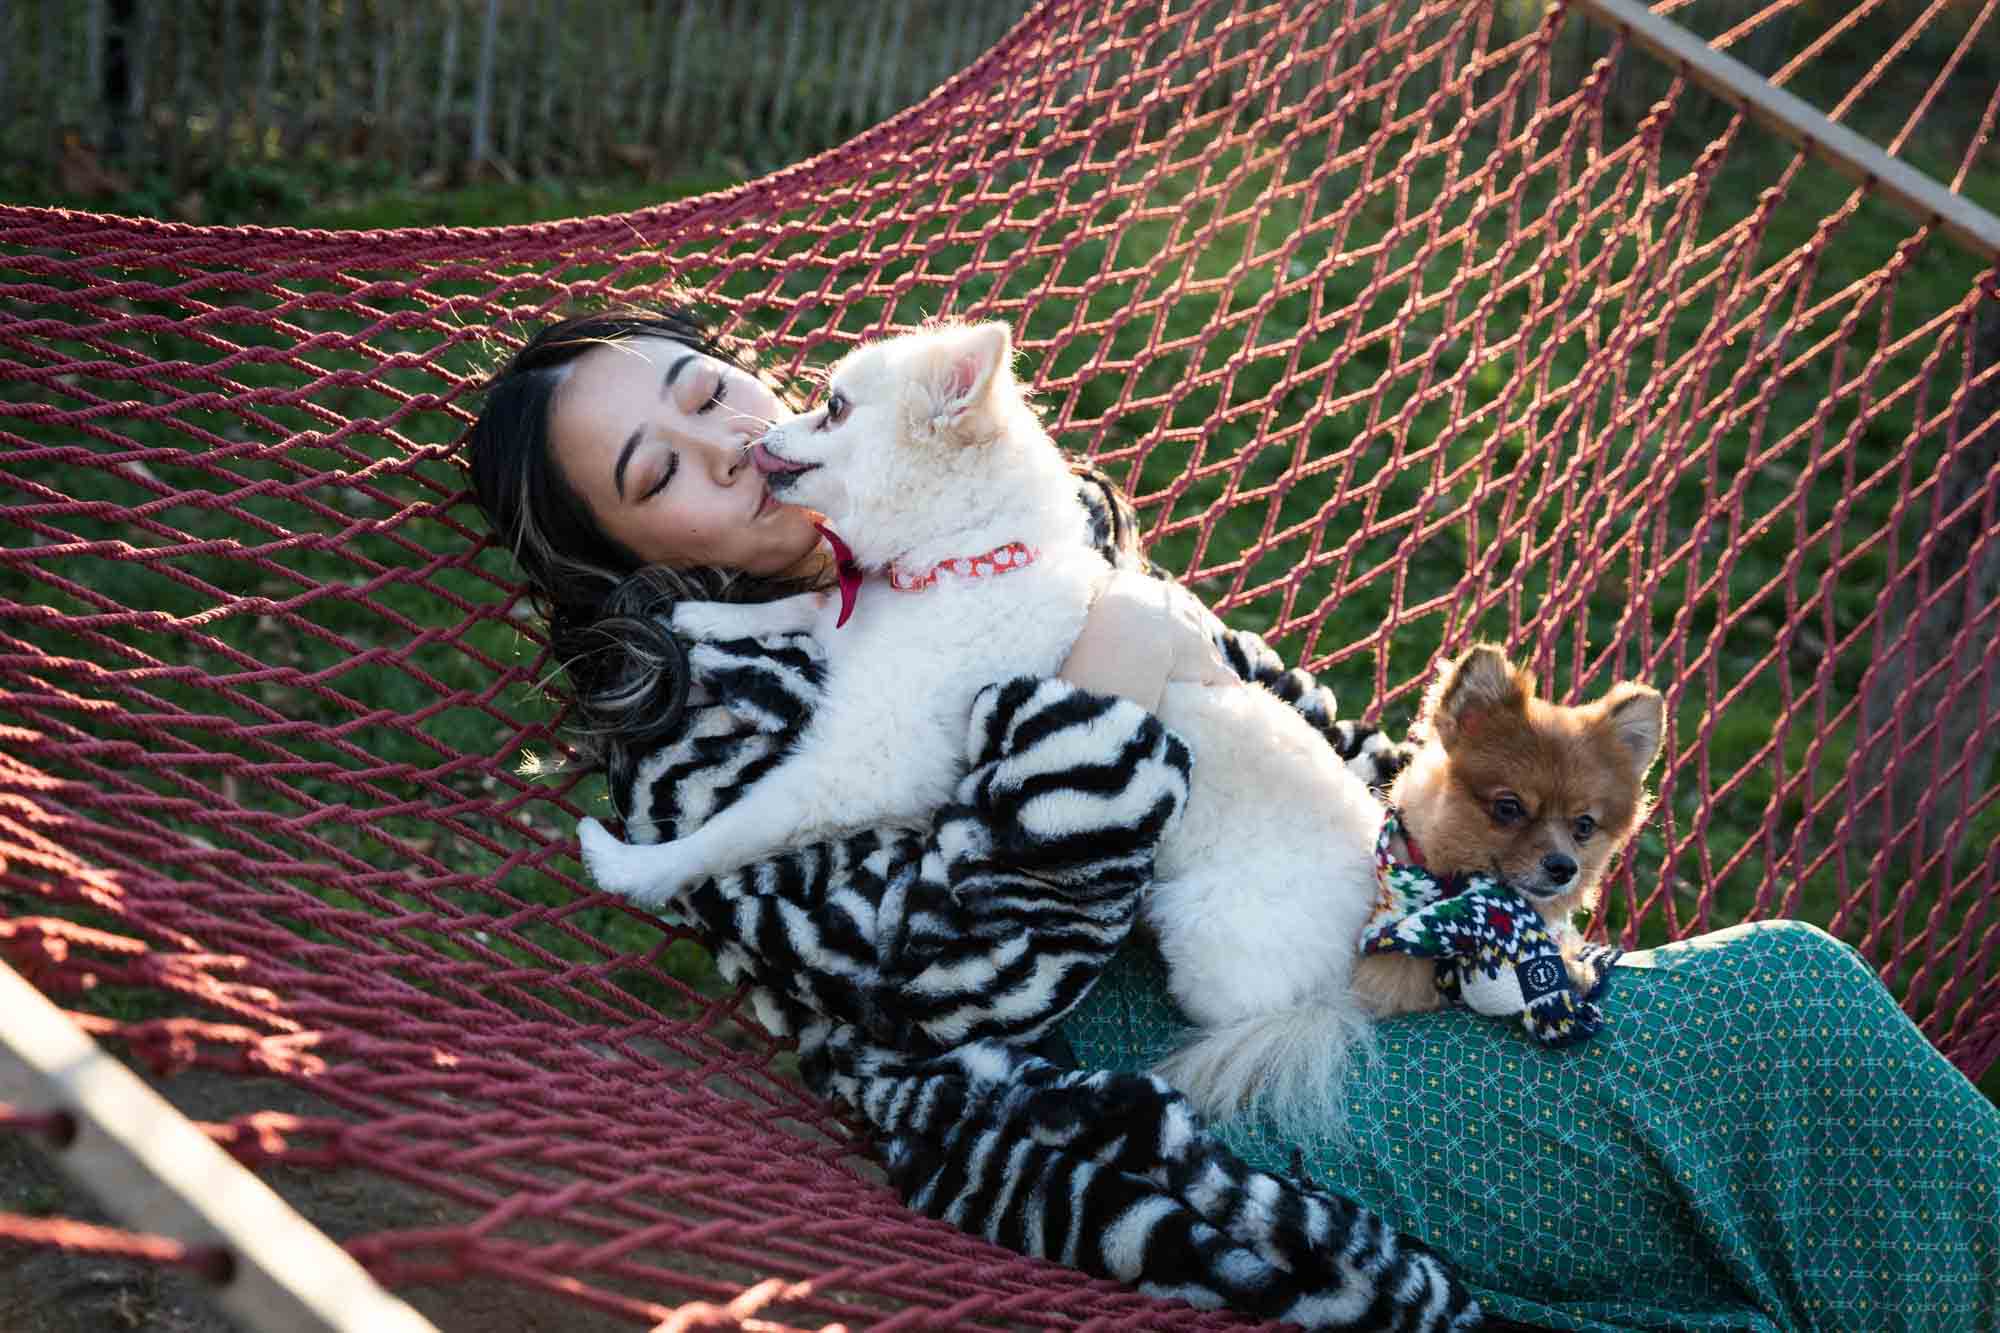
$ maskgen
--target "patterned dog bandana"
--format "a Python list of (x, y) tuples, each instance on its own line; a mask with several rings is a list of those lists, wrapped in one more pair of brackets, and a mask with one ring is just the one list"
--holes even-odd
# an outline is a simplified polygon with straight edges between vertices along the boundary
[(1378, 894), (1375, 909), (1361, 936), (1363, 953), (1402, 953), (1435, 960), (1437, 989), (1448, 999), (1489, 1016), (1516, 1017), (1531, 1036), (1554, 1047), (1585, 1040), (1602, 1026), (1605, 1017), (1599, 1003), (1621, 950), (1601, 945), (1584, 945), (1580, 961), (1593, 979), (1588, 991), (1580, 996), (1563, 959), (1559, 943), (1542, 918), (1520, 894), (1492, 876), (1480, 874), (1442, 879), (1418, 864), (1399, 861), (1390, 851), (1401, 828), (1397, 811), (1388, 811), (1376, 847)]

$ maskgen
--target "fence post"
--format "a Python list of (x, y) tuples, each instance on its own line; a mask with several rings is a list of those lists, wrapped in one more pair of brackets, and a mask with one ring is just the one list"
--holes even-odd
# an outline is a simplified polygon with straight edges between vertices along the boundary
[(445, 23), (442, 44), (441, 67), (432, 106), (432, 151), (429, 169), (435, 172), (449, 172), (452, 160), (451, 137), (448, 132), (451, 104), (451, 93), (456, 79), (461, 11), (459, 0), (441, 0)]
[(278, 28), (281, 22), (279, 0), (264, 0), (260, 33), (258, 71), (251, 112), (251, 157), (260, 161), (266, 154), (267, 132), (274, 117), (271, 103), (276, 73)]
[(172, 123), (167, 137), (168, 175), (176, 198), (188, 179), (187, 129), (188, 119), (188, 91), (191, 80), (193, 46), (192, 23), (186, 12), (188, 0), (171, 0), (173, 7), (172, 37), (174, 66), (168, 101)]
[[(344, 151), (350, 151), (356, 139), (356, 126), (362, 122), (362, 103), (358, 79), (354, 77), (354, 52), (364, 12), (364, 0), (343, 0), (333, 37), (333, 55), (327, 81), (330, 100), (327, 119)], [(379, 127), (386, 97), (380, 85), (380, 47), (363, 46), (370, 56), (373, 101), (370, 107), (370, 123)]]
[[(507, 103), (499, 151), (501, 158), (519, 173), (528, 169), (529, 164), (523, 149), (525, 90), (528, 80), (520, 73), (525, 61), (513, 60), (505, 82)], [(525, 55), (534, 51), (533, 38), (541, 23), (540, 7), (537, 0), (524, 0), (517, 12), (521, 17), (508, 29), (513, 36), (510, 52)]]
[(543, 12), (540, 90), (537, 115), (531, 122), (537, 141), (536, 159), (537, 169), (541, 169), (554, 160), (555, 124), (555, 110), (560, 89), (561, 55), (563, 33), (561, 0), (550, 0)]
[(85, 19), (84, 44), (85, 77), (83, 82), (84, 96), (83, 133), (99, 147), (107, 141), (109, 132), (105, 101), (106, 60), (105, 13), (105, 0), (87, 0), (84, 10)]
[[(58, 47), (57, 32), (65, 12), (60, 0), (43, 0), (40, 10), (37, 34), (39, 45), (38, 74), (36, 88), (40, 101), (54, 111), (57, 122), (61, 122), (63, 100), (59, 94), (56, 71)], [(46, 142), (41, 147), (45, 154), (52, 145)]]
[(392, 151), (399, 171), (415, 170), (420, 155), (414, 147), (422, 128), (419, 108), (419, 90), (424, 69), (427, 23), (431, 10), (426, 5), (393, 10), (385, 6), (385, 26), (393, 26), (391, 57), (395, 81), (400, 90), (393, 113)]
[(469, 171), (476, 171), (487, 164), (491, 151), (492, 88), (497, 34), (499, 0), (486, 0), (477, 65), (472, 139), (468, 165)]
[(133, 50), (136, 24), (134, 0), (108, 0), (109, 14), (101, 29), (104, 63), (101, 88), (102, 110), (105, 120), (104, 150), (107, 161), (122, 162), (128, 158), (134, 124), (135, 98), (144, 55)]
[(320, 0), (305, 0), (303, 7), (304, 39), (302, 65), (298, 79), (294, 81), (295, 97), (287, 123), (286, 136), (291, 142), (304, 145), (316, 131), (319, 120), (317, 113), (321, 71), (320, 61), (322, 9)]
[(885, 119), (901, 100), (901, 81), (909, 68), (904, 46), (911, 3), (907, 0), (893, 6), (894, 24), (888, 40), (881, 48), (881, 63), (878, 67), (874, 83), (875, 99), (870, 120), (875, 123)]
[(634, 100), (636, 111), (633, 129), (636, 139), (643, 144), (658, 146), (655, 138), (661, 96), (661, 67), (666, 57), (666, 32), (668, 25), (668, 0), (653, 0), (650, 9), (639, 91)]

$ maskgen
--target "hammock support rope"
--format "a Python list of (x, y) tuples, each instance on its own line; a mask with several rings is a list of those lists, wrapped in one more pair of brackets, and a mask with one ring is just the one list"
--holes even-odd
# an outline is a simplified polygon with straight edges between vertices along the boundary
[[(1635, 946), (1777, 915), (1808, 918), (1859, 947), (1934, 1043), (1975, 1078), (2000, 1055), (2000, 274), (1954, 206), (1917, 213), (1851, 185), (1645, 50), (1636, 19), (1596, 53), (1583, 15), (1440, 0), (1173, 0), (1144, 6), (1049, 0), (935, 95), (827, 155), (720, 193), (623, 215), (524, 226), (357, 232), (205, 227), (0, 205), (0, 956), (107, 1048), (156, 1072), (217, 1071), (244, 1089), (244, 1107), (198, 1117), (239, 1162), (339, 1177), (411, 1207), (339, 1241), (364, 1269), (441, 1326), (474, 1283), (586, 1326), (1054, 1325), (1170, 1330), (1225, 1322), (1006, 1253), (899, 1208), (849, 1125), (804, 1094), (775, 1044), (673, 930), (591, 893), (574, 856), (573, 821), (604, 810), (600, 783), (538, 773), (562, 721), (536, 687), (551, 667), (504, 553), (486, 540), (454, 451), (490, 354), (581, 299), (694, 293), (787, 372), (826, 362), (863, 338), (943, 312), (1009, 320), (1051, 430), (1128, 487), (1159, 561), (1332, 685), (1346, 714), (1407, 721), (1437, 654), (1500, 639), (1562, 699), (1641, 675), (1666, 692), (1671, 723), (1655, 818), (1610, 885), (1595, 930)], [(2000, 100), (1962, 72), (1883, 82), (1893, 51), (1858, 86), (1918, 94), (1907, 151), (1960, 202)], [(37, 1135), (59, 1108), (18, 1104), (0, 1127)], [(1815, 48), (1790, 53), (1793, 86), (1822, 67)]]

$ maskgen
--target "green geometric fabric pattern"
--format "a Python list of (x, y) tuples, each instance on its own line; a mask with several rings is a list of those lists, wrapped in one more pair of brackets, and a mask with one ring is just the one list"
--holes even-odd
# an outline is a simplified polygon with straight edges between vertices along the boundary
[[(1930, 1045), (1854, 951), (1809, 924), (1770, 921), (1621, 958), (1607, 993), (1607, 1025), (1583, 1046), (1556, 1050), (1464, 1009), (1401, 1017), (1379, 1025), (1378, 1049), (1350, 1081), (1348, 1121), (1300, 1148), (1316, 1182), (1354, 1197), (1444, 1253), (1490, 1311), (1553, 1328), (1587, 1330), (1990, 1330), (2000, 1326), (2000, 1112)], [(1157, 957), (1136, 943), (1122, 954), (1065, 1028), (1081, 1066), (1142, 1069), (1170, 1051), (1187, 1025), (1168, 998)], [(1255, 1166), (1287, 1172), (1294, 1146), (1259, 1125), (1225, 1125), (1224, 1137)]]

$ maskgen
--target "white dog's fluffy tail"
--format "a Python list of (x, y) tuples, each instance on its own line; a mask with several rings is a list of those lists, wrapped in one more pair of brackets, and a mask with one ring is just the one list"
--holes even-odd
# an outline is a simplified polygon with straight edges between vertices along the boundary
[(1372, 1047), (1372, 1026), (1350, 996), (1313, 997), (1291, 1008), (1262, 1014), (1206, 1030), (1161, 1062), (1154, 1072), (1185, 1094), (1206, 1119), (1216, 1122), (1247, 1113), (1266, 1116), (1288, 1135), (1337, 1139), (1346, 1121), (1345, 1084), (1355, 1057)]

